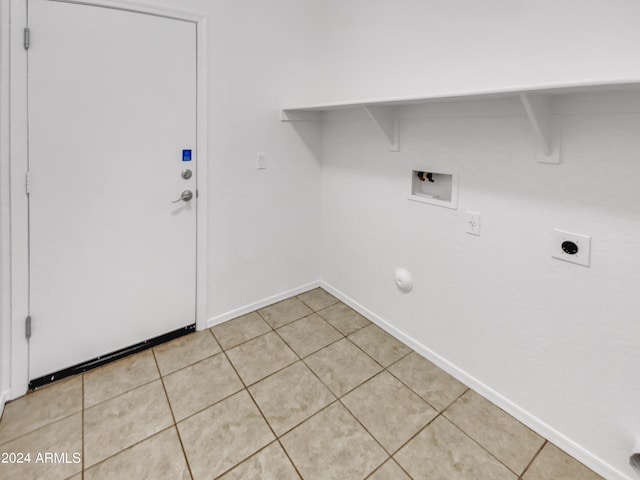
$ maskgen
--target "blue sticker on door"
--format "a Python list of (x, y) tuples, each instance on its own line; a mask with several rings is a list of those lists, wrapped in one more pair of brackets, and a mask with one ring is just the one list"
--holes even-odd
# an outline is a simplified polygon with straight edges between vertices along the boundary
[(185, 162), (190, 162), (192, 159), (192, 150), (190, 149), (186, 149), (182, 150), (182, 161)]

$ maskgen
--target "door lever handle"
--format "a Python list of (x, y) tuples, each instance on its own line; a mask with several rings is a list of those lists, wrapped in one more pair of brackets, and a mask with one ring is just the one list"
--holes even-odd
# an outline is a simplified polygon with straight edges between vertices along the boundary
[(186, 190), (181, 193), (181, 197), (171, 203), (177, 203), (181, 201), (185, 201), (186, 202), (190, 201), (193, 197), (193, 194), (191, 190)]

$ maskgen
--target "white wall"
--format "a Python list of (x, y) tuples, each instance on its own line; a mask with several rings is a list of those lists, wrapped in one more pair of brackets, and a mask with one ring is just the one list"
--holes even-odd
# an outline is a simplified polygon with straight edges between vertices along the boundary
[[(319, 24), (313, 1), (287, 0), (262, 1), (258, 0), (147, 0), (148, 3), (201, 12), (208, 15), (209, 94), (209, 282), (208, 315), (211, 325), (258, 306), (283, 293), (317, 281), (319, 277), (319, 255), (309, 254), (320, 250), (320, 160), (294, 129), (281, 127), (278, 112), (290, 93), (296, 91), (296, 99), (309, 99), (319, 86), (311, 81), (313, 61), (318, 48)], [(256, 170), (256, 155), (259, 151), (267, 154), (267, 170)]]
[[(422, 347), (423, 351), (609, 478), (636, 478), (627, 463), (633, 437), (640, 432), (640, 387), (635, 379), (640, 368), (640, 326), (637, 321), (640, 256), (640, 195), (635, 182), (640, 172), (639, 156), (640, 98), (637, 94), (571, 96), (555, 104), (562, 126), (562, 165), (537, 164), (531, 131), (520, 105), (508, 100), (405, 108), (401, 110), (400, 153), (388, 153), (376, 130), (361, 111), (336, 112), (326, 116), (323, 131), (323, 280)], [(422, 2), (405, 0), (391, 3), (379, 1), (325, 2), (327, 49), (323, 58), (322, 80), (327, 89), (314, 103), (331, 102), (598, 80), (617, 81), (640, 77), (635, 51), (640, 35), (629, 19), (640, 14), (637, 2), (443, 1)], [(411, 169), (459, 171), (459, 207), (457, 211), (408, 201)], [(551, 229), (559, 228), (593, 236), (591, 268), (577, 266), (550, 258)], [(415, 276), (414, 292), (401, 296), (392, 282), (395, 267), (407, 267)], [(481, 237), (465, 234), (464, 211), (481, 212)]]
[(361, 99), (414, 96), (437, 93), (568, 82), (600, 80), (616, 81), (640, 78), (640, 64), (636, 61), (640, 32), (636, 27), (636, 20), (640, 15), (640, 3), (634, 0), (427, 0), (327, 0), (322, 3), (323, 39), (325, 46), (318, 71), (323, 88), (315, 103), (328, 103)]
[[(207, 318), (214, 324), (247, 309), (317, 282), (319, 277), (319, 256), (312, 253), (320, 251), (320, 163), (312, 149), (293, 129), (282, 128), (277, 112), (293, 89), (303, 97), (318, 86), (308, 81), (310, 68), (318, 43), (318, 24), (312, 0), (276, 0), (266, 2), (254, 0), (142, 0), (146, 4), (205, 13), (208, 17), (208, 46), (209, 150), (208, 161), (209, 236), (208, 277), (209, 291)], [(0, 386), (9, 383), (7, 336), (11, 322), (8, 306), (9, 283), (4, 280), (0, 326), (0, 342), (5, 341), (0, 356)], [(7, 143), (3, 141), (0, 157), (2, 172), (2, 260), (8, 259), (8, 185), (9, 155)], [(268, 167), (265, 171), (256, 171), (256, 152), (266, 152)], [(1, 77), (0, 92), (7, 92), (7, 78)], [(11, 0), (1, 0), (4, 14)], [(12, 396), (23, 394), (21, 385), (12, 392)], [(7, 51), (2, 51), (2, 67), (6, 65)], [(25, 24), (21, 21), (16, 27), (19, 34)], [(2, 30), (3, 40), (7, 34), (6, 22)], [(8, 275), (7, 265), (3, 262), (3, 275)], [(18, 358), (19, 362), (26, 365), (26, 358)]]
[[(534, 141), (522, 107), (514, 100), (414, 107), (401, 109), (400, 153), (389, 153), (375, 128), (361, 111), (331, 113), (323, 124), (323, 281), (416, 342), (433, 358), (441, 357), (450, 371), (570, 451), (610, 478), (634, 478), (627, 463), (634, 436), (640, 432), (640, 384), (636, 381), (640, 366), (640, 325), (637, 320), (640, 261), (640, 157), (640, 94), (570, 96), (556, 105), (562, 126), (562, 165), (536, 164)], [(459, 210), (455, 210), (409, 201), (412, 169), (459, 172)], [(550, 258), (551, 232), (555, 227), (592, 236), (592, 261), (590, 269)], [(408, 296), (397, 291), (392, 276), (396, 267), (406, 267), (414, 276), (414, 289)], [(468, 210), (481, 213), (481, 237), (467, 235), (464, 213)]]
[[(279, 123), (279, 110), (291, 91), (303, 96), (311, 93), (317, 85), (309, 81), (312, 62), (317, 48), (318, 26), (311, 1), (279, 0), (266, 2), (258, 0), (228, 0), (223, 2), (208, 2), (210, 15), (210, 144), (210, 271), (210, 315), (215, 323), (228, 318), (229, 313), (275, 295), (319, 279), (320, 224), (320, 162), (295, 130)], [(256, 171), (256, 152), (267, 153), (267, 170)]]

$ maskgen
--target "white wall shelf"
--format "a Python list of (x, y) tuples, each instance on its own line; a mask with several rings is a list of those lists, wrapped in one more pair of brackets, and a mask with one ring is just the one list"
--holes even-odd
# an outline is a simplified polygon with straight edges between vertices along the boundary
[(384, 139), (390, 151), (399, 151), (398, 117), (395, 108), (405, 105), (424, 104), (436, 102), (450, 102), (473, 101), (509, 98), (518, 98), (529, 121), (538, 148), (537, 157), (538, 162), (556, 164), (560, 163), (560, 152), (561, 140), (552, 109), (554, 99), (561, 95), (610, 91), (640, 90), (640, 80), (623, 80), (625, 81), (570, 83), (550, 85), (525, 86), (510, 88), (428, 94), (423, 96), (364, 100), (300, 106), (287, 106), (281, 110), (281, 122), (319, 121), (321, 113), (325, 111), (348, 108), (363, 108), (374, 123)]
[(395, 107), (391, 106), (375, 105), (365, 105), (364, 108), (369, 116), (375, 123), (384, 136), (389, 146), (389, 151), (399, 151), (398, 124), (398, 120), (395, 111)]

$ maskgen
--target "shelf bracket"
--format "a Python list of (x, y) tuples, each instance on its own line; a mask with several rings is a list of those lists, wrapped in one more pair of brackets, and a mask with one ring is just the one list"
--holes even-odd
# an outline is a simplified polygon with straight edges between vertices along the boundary
[(521, 93), (519, 96), (531, 125), (537, 142), (539, 147), (537, 158), (538, 162), (543, 163), (560, 164), (560, 145), (559, 136), (557, 135), (555, 121), (551, 111), (551, 103), (549, 95)]
[(379, 129), (383, 134), (389, 146), (388, 149), (395, 152), (399, 151), (398, 120), (395, 115), (394, 108), (389, 106), (384, 106), (364, 105), (364, 108), (373, 121), (375, 122)]
[(287, 110), (285, 109), (280, 111), (280, 120), (285, 123), (304, 122), (317, 121), (320, 119), (321, 111)]

